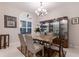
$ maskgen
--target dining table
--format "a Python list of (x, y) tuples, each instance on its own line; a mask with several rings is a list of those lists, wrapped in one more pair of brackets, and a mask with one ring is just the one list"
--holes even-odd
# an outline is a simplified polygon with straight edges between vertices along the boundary
[(55, 38), (57, 38), (57, 36), (50, 36), (47, 35), (43, 36), (35, 36), (33, 37), (34, 43), (38, 43), (48, 47), (49, 46), (50, 46)]
[(41, 35), (43, 36), (34, 36), (33, 39), (35, 44), (40, 44), (44, 46), (45, 52), (44, 51), (45, 56), (50, 56), (51, 54), (51, 49), (52, 51), (51, 46), (53, 45), (53, 41), (56, 37), (57, 39), (57, 36), (50, 36), (44, 35), (46, 36)]

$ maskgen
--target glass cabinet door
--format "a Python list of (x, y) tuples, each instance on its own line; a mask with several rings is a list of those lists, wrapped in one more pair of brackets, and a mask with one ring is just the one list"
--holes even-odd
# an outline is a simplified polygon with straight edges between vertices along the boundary
[(43, 25), (42, 23), (40, 27), (41, 33), (43, 33), (47, 32), (45, 33), (49, 32), (49, 23), (43, 23)]
[(64, 38), (64, 39), (68, 39), (68, 27), (67, 23), (68, 25), (68, 20), (64, 19), (60, 21), (60, 36)]
[(54, 21), (53, 24), (53, 34), (57, 36), (59, 36), (59, 21)]

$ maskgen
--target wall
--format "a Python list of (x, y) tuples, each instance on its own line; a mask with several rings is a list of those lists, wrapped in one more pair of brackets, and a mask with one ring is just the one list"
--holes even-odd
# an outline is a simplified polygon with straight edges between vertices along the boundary
[[(21, 14), (24, 13), (28, 13), (17, 8), (12, 7), (7, 5), (1, 5), (0, 3), (0, 34), (10, 34), (10, 44), (11, 46), (15, 44), (18, 45), (15, 43), (19, 43), (18, 35), (20, 32), (20, 28), (19, 30), (20, 24), (20, 19), (19, 19)], [(17, 28), (4, 28), (4, 15), (8, 15), (12, 16), (17, 17)], [(34, 36), (35, 32), (34, 31), (36, 23), (38, 23), (36, 21), (37, 19), (35, 15), (30, 13), (32, 20), (31, 19), (32, 23), (32, 26), (33, 24), (32, 29), (32, 33)]]
[[(78, 17), (79, 15), (79, 3), (59, 3), (61, 4), (55, 7), (56, 8), (51, 8), (51, 10), (48, 14), (47, 16), (41, 18), (40, 20), (47, 20), (60, 17), (63, 16), (68, 16), (69, 18), (69, 46), (71, 47), (75, 47), (79, 48), (79, 24), (75, 25), (72, 25), (71, 22), (71, 18), (74, 17)], [(6, 33), (10, 34), (10, 38), (11, 36), (10, 40), (10, 44), (15, 44), (13, 43), (19, 42), (18, 35), (16, 35), (20, 32), (19, 29), (19, 24), (20, 26), (19, 21), (19, 15), (21, 15), (21, 14), (26, 12), (21, 10), (20, 9), (8, 6), (4, 5), (1, 5), (0, 3), (0, 34)], [(11, 28), (4, 28), (4, 15), (9, 15), (17, 17), (17, 28), (13, 28), (15, 29)], [(39, 19), (36, 15), (35, 17), (35, 14), (31, 14), (32, 20), (32, 26), (33, 24), (32, 29), (32, 33), (34, 36), (35, 32), (34, 31), (36, 27), (37, 23), (39, 23)]]
[(79, 24), (73, 25), (71, 23), (71, 18), (74, 17), (79, 17), (79, 3), (59, 3), (61, 4), (55, 7), (56, 8), (51, 8), (51, 10), (48, 14), (47, 16), (41, 18), (41, 20), (47, 20), (60, 17), (64, 16), (68, 16), (69, 18), (69, 46), (72, 47), (79, 48)]

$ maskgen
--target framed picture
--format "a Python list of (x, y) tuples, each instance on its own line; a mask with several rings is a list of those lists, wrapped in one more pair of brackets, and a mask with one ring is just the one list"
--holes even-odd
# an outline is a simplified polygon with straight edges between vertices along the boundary
[(79, 24), (79, 17), (75, 17), (71, 19), (71, 23), (74, 24)]
[(4, 27), (7, 28), (16, 28), (17, 26), (17, 18), (12, 16), (4, 15)]

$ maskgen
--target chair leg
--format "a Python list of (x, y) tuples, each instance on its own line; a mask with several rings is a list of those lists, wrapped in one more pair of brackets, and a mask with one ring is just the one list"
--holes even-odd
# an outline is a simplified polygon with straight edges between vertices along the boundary
[(27, 53), (27, 47), (25, 47), (25, 57)]
[(34, 52), (33, 57), (36, 57), (36, 54)]
[(21, 53), (22, 51), (22, 45), (21, 47)]
[(44, 56), (44, 47), (42, 50), (42, 56)]
[(28, 50), (27, 51), (27, 57), (29, 57)]

